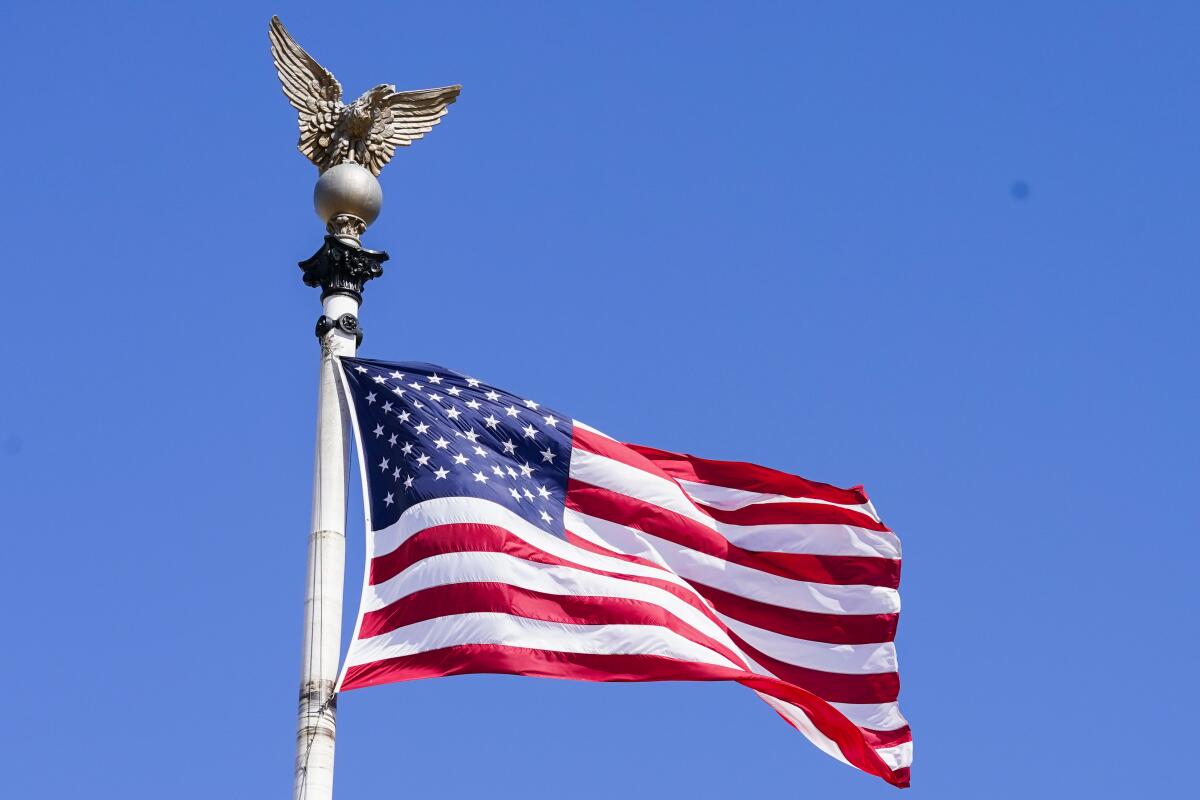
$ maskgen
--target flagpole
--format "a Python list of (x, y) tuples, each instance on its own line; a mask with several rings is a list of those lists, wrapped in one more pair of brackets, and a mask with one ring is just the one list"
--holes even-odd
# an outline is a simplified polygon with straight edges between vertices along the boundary
[(362, 335), (357, 321), (364, 283), (381, 275), (386, 253), (363, 249), (359, 238), (379, 213), (383, 196), (377, 180), (366, 168), (346, 162), (322, 172), (313, 197), (319, 217), (326, 221), (328, 234), (320, 250), (300, 265), (306, 285), (322, 288), (322, 314), (316, 328), (320, 351), (311, 525), (309, 537), (294, 788), (294, 800), (328, 800), (332, 799), (336, 725), (336, 683), (340, 656), (349, 453), (349, 436), (337, 372), (337, 356), (354, 356)]
[(328, 232), (320, 250), (300, 265), (306, 285), (321, 288), (322, 314), (315, 329), (321, 347), (311, 524), (309, 539), (294, 789), (295, 800), (332, 800), (336, 715), (336, 689), (340, 649), (349, 450), (347, 419), (337, 371), (339, 356), (354, 356), (362, 337), (357, 318), (365, 282), (380, 276), (387, 253), (364, 249), (359, 240), (382, 209), (382, 190), (376, 177), (398, 148), (424, 137), (443, 118), (462, 86), (398, 92), (392, 84), (379, 84), (350, 103), (343, 101), (342, 88), (334, 76), (299, 45), (276, 16), (267, 24), (273, 62), (285, 96), (297, 111), (300, 133), (298, 148), (321, 172), (314, 193), (314, 205)]

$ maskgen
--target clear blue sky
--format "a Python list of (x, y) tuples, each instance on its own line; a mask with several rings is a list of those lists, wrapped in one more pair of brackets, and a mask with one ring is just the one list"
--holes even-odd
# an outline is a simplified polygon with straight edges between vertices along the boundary
[[(399, 154), (384, 175), (385, 210), (366, 242), (393, 255), (362, 309), (366, 357), (442, 362), (540, 400), (631, 441), (720, 458), (743, 458), (842, 485), (863, 483), (906, 547), (900, 646), (903, 706), (916, 732), (913, 798), (1186, 796), (1196, 758), (1197, 314), (1200, 188), (1200, 11), (1191, 3), (834, 4), (450, 3), (64, 5), (8, 2), (0, 16), (0, 60), (9, 96), (2, 130), (5, 312), (0, 428), (1, 595), (4, 606), (3, 794), (9, 797), (280, 797), (290, 792), (315, 399), (317, 292), (302, 286), (296, 265), (321, 243), (309, 196), (316, 172), (295, 150), (295, 119), (270, 68), (265, 23), (275, 11), (353, 95), (381, 81), (412, 89), (461, 81), (463, 96), (434, 136)], [(823, 756), (744, 689), (713, 684), (602, 685), (471, 676), (352, 692), (340, 702), (339, 797), (887, 797), (897, 790)], [(353, 501), (347, 616), (352, 617), (362, 553), (361, 514)]]

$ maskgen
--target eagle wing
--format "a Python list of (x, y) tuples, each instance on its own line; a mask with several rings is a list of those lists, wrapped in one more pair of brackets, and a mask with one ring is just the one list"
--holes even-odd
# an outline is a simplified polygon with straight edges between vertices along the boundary
[(269, 24), (269, 36), (273, 58), (284, 93), (293, 107), (298, 110), (300, 134), (298, 149), (321, 170), (328, 168), (330, 137), (335, 128), (341, 106), (342, 88), (331, 72), (324, 68), (295, 42), (277, 16), (272, 18)]
[(392, 92), (379, 98), (375, 111), (375, 120), (370, 133), (365, 165), (377, 176), (392, 157), (397, 147), (410, 145), (414, 141), (421, 138), (433, 128), (448, 111), (448, 106), (456, 100), (461, 90), (460, 84), (433, 89), (399, 92)]

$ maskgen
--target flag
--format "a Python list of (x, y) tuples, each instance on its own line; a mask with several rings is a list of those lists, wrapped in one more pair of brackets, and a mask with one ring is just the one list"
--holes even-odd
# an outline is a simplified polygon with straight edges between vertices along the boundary
[(343, 386), (353, 423), (366, 496), (367, 564), (358, 620), (339, 682), (340, 691), (412, 679), (471, 673), (500, 673), (598, 681), (733, 680), (752, 690), (824, 752), (898, 786), (908, 786), (912, 734), (896, 703), (899, 684), (894, 640), (899, 608), (900, 545), (860, 488), (842, 489), (748, 463), (711, 460), (620, 442), (551, 408), (436, 365), (341, 358)]

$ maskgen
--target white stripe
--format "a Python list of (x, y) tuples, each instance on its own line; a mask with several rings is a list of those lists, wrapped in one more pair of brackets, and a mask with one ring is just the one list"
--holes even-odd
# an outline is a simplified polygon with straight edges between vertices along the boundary
[(392, 552), (409, 538), (426, 529), (440, 525), (474, 523), (501, 527), (518, 538), (551, 555), (594, 569), (666, 580), (690, 590), (686, 582), (669, 572), (586, 551), (533, 525), (512, 511), (490, 500), (467, 497), (444, 497), (424, 501), (406, 509), (395, 523), (370, 536), (368, 555), (373, 558)]
[(848, 615), (897, 613), (900, 607), (898, 591), (889, 588), (864, 585), (834, 585), (787, 579), (725, 561), (676, 544), (635, 529), (568, 509), (565, 515), (565, 525), (568, 530), (590, 540), (597, 539), (613, 550), (664, 564), (682, 578), (717, 588), (748, 599), (802, 611)]
[(652, 655), (737, 669), (735, 665), (723, 657), (665, 628), (645, 625), (575, 625), (527, 619), (506, 614), (489, 612), (448, 615), (415, 623), (378, 636), (353, 642), (346, 663), (352, 666), (454, 646), (488, 644), (572, 653), (626, 655)]
[(868, 674), (891, 673), (897, 671), (895, 644), (889, 642), (872, 644), (834, 644), (812, 641), (788, 636), (747, 624), (718, 613), (719, 617), (729, 629), (752, 647), (771, 657), (793, 665), (822, 671), (846, 674)]
[[(780, 713), (813, 743), (819, 749), (845, 763), (850, 764), (834, 741), (823, 734), (800, 707), (763, 693), (756, 692), (762, 700)], [(875, 752), (889, 769), (895, 770), (910, 766), (913, 759), (913, 742), (909, 742), (887, 748), (876, 748)]]
[(878, 748), (875, 751), (890, 769), (895, 770), (910, 766), (913, 760), (913, 744), (911, 741), (887, 748)]
[(809, 503), (833, 506), (864, 514), (880, 522), (871, 504), (845, 504), (809, 497), (797, 497), (780, 494), (771, 494), (731, 488), (676, 478), (676, 482), (696, 501), (719, 509), (736, 510), (755, 504), (788, 503)]
[(716, 530), (715, 520), (698, 508), (675, 482), (668, 479), (601, 455), (576, 448), (572, 450), (570, 477), (595, 486), (636, 498), (675, 512)]
[(641, 500), (680, 514), (704, 525), (734, 543), (751, 550), (781, 552), (795, 552), (825, 555), (862, 555), (899, 558), (900, 548), (898, 538), (889, 532), (877, 532), (855, 526), (805, 523), (743, 526), (718, 522), (696, 506), (679, 485), (668, 479), (606, 457), (574, 448), (570, 468), (571, 477), (589, 484)]
[(759, 525), (739, 525), (717, 522), (718, 532), (733, 544), (750, 551), (845, 556), (877, 557), (895, 560), (901, 557), (900, 540), (891, 532), (876, 531), (855, 526), (834, 524), (802, 523)]
[(897, 702), (874, 704), (830, 703), (830, 705), (849, 719), (856, 726), (882, 731), (896, 730), (909, 724), (900, 712)]
[(800, 707), (763, 693), (755, 691), (759, 697), (791, 723), (811, 742), (822, 751), (844, 763), (850, 764), (836, 743), (819, 730), (807, 715)]
[(618, 441), (610, 436), (578, 420), (572, 420), (572, 425), (575, 427), (580, 428), (593, 434), (613, 441)]
[(365, 611), (375, 611), (419, 591), (439, 586), (469, 583), (502, 583), (521, 589), (557, 595), (619, 598), (652, 603), (738, 653), (738, 648), (719, 625), (696, 608), (674, 595), (660, 588), (613, 577), (598, 575), (569, 567), (531, 562), (504, 553), (482, 552), (458, 552), (434, 555), (417, 562), (387, 581), (369, 588), (364, 595)]

